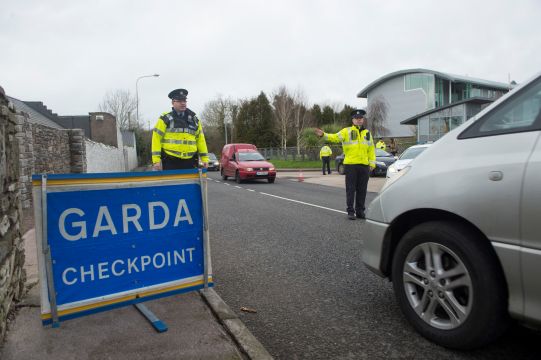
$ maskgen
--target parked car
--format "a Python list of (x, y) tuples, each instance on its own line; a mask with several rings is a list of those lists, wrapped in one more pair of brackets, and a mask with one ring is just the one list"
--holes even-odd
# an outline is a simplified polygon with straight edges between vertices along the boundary
[(219, 169), (219, 162), (215, 154), (213, 153), (208, 153), (209, 160), (207, 169), (210, 171), (218, 171)]
[(400, 171), (404, 168), (415, 158), (430, 146), (432, 144), (423, 144), (421, 145), (415, 145), (408, 148), (398, 157), (398, 160), (388, 167), (386, 174), (386, 178), (390, 178), (394, 176)]
[(388, 181), (366, 210), (367, 220), (363, 230), (363, 262), (374, 272), (392, 280), (396, 298), (404, 315), (416, 330), (430, 340), (450, 348), (469, 349), (482, 346), (494, 340), (505, 330), (509, 317), (533, 325), (541, 325), (541, 222), (539, 218), (541, 209), (541, 73), (499, 99), (476, 116), (444, 136)]
[[(387, 172), (388, 167), (395, 162), (397, 158), (391, 154), (381, 149), (376, 149), (376, 168), (373, 170), (372, 175), (377, 176), (384, 176)], [(344, 154), (339, 154), (335, 159), (335, 167), (337, 172), (342, 175), (344, 174), (344, 166), (343, 162), (344, 160)]]
[(226, 180), (230, 177), (234, 177), (236, 182), (240, 183), (245, 180), (263, 179), (267, 179), (269, 183), (274, 183), (276, 176), (276, 170), (273, 164), (267, 161), (257, 150), (256, 146), (252, 144), (226, 144), (222, 150), (220, 164), (220, 168), (222, 179)]

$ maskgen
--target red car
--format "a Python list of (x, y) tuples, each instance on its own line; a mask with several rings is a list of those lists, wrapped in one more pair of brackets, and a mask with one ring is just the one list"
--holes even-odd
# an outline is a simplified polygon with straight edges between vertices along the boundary
[(236, 182), (240, 183), (245, 180), (262, 179), (267, 179), (269, 183), (274, 183), (276, 176), (276, 170), (273, 164), (267, 161), (257, 150), (256, 146), (252, 144), (226, 144), (222, 150), (220, 165), (222, 179), (226, 180), (230, 177), (234, 177)]

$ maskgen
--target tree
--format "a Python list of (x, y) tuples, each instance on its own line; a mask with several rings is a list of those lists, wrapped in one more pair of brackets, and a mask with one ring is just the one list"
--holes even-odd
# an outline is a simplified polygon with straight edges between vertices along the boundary
[(221, 96), (218, 96), (217, 98), (206, 103), (202, 113), (202, 120), (204, 124), (204, 129), (208, 147), (210, 152), (219, 152), (225, 143), (227, 138), (228, 143), (232, 143), (232, 131), (231, 126), (234, 118), (238, 110), (238, 105), (236, 101), (229, 99), (225, 99)]
[(113, 91), (108, 91), (104, 97), (101, 104), (98, 107), (100, 112), (106, 112), (114, 115), (121, 130), (129, 129), (130, 130), (137, 126), (135, 116), (134, 117), (137, 102), (136, 98), (132, 96), (129, 90), (118, 89)]
[(295, 105), (293, 115), (293, 120), (295, 137), (297, 148), (297, 154), (300, 155), (300, 148), (302, 144), (303, 131), (307, 124), (310, 117), (308, 111), (306, 107), (306, 97), (304, 93), (301, 89), (298, 89), (294, 95), (294, 99)]
[(322, 110), (322, 118), (321, 125), (333, 124), (334, 122), (335, 115), (334, 114), (334, 110), (329, 105), (325, 105)]
[(287, 147), (288, 131), (290, 127), (293, 120), (293, 113), (295, 105), (294, 99), (289, 93), (285, 86), (281, 86), (274, 94), (273, 99), (274, 111), (274, 115), (279, 131), (281, 148), (285, 149)]
[(238, 114), (234, 120), (234, 130), (236, 142), (245, 142), (254, 144), (259, 147), (270, 147), (275, 146), (278, 142), (273, 121), (273, 114), (271, 105), (265, 93), (261, 92), (257, 97), (249, 100), (242, 101), (238, 111)]
[(338, 115), (338, 119), (337, 123), (344, 126), (350, 126), (351, 124), (351, 113), (354, 109), (352, 106), (345, 104), (343, 108)]
[(320, 105), (314, 104), (310, 111), (312, 116), (315, 123), (314, 125), (319, 128), (322, 124), (322, 113)]
[(374, 137), (381, 137), (386, 135), (388, 131), (387, 126), (387, 119), (389, 106), (386, 100), (382, 95), (379, 95), (374, 98), (370, 100), (367, 109), (367, 120), (368, 122), (367, 127)]

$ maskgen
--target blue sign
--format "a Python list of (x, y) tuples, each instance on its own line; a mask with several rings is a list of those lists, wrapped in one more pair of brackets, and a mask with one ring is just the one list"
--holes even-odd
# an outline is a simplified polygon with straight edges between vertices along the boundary
[[(61, 318), (76, 317), (78, 312), (88, 313), (103, 307), (108, 308), (138, 302), (144, 299), (146, 293), (152, 298), (167, 294), (194, 290), (202, 287), (205, 268), (203, 203), (200, 183), (192, 180), (194, 170), (140, 174), (136, 176), (123, 175), (125, 179), (118, 179), (119, 174), (99, 174), (86, 178), (82, 175), (50, 176), (47, 185), (46, 205), (47, 229), (47, 241), (51, 254), (52, 278), (56, 295), (55, 301)], [(44, 322), (50, 322), (50, 315), (42, 310)], [(69, 185), (78, 184), (77, 189), (72, 191)], [(171, 176), (179, 181), (171, 181)], [(88, 186), (80, 185), (86, 181)], [(112, 182), (111, 177), (118, 180)]]

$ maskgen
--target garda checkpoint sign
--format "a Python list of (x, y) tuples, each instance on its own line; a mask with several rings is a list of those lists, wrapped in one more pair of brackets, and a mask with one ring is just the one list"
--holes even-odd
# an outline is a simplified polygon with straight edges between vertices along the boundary
[(206, 215), (206, 171), (194, 169), (155, 172), (36, 175), (32, 176), (36, 226), (36, 235), (41, 291), (41, 317), (44, 325), (114, 308), (170, 295), (192, 291), (213, 285), (208, 240), (208, 227), (205, 223)]

